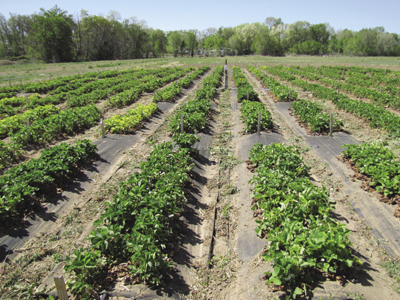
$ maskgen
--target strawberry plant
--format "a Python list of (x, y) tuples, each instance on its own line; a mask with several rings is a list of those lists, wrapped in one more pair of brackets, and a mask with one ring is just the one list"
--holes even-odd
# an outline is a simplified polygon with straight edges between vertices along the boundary
[(3, 170), (20, 161), (23, 157), (23, 151), (20, 146), (12, 143), (6, 143), (2, 141), (0, 141), (0, 171), (4, 171)]
[[(169, 256), (171, 251), (170, 244), (173, 240), (175, 232), (181, 226), (179, 216), (186, 202), (185, 193), (185, 187), (190, 181), (189, 173), (193, 167), (189, 154), (189, 149), (180, 147), (174, 152), (172, 142), (159, 144), (150, 154), (147, 161), (142, 162), (140, 166), (141, 172), (136, 172), (120, 185), (119, 193), (114, 197), (114, 201), (109, 203), (89, 236), (92, 245), (87, 251), (79, 250), (67, 259), (66, 271), (72, 273), (68, 284), (73, 293), (82, 296), (96, 296), (98, 291), (97, 278), (104, 278), (112, 265), (117, 265), (124, 262), (128, 263), (127, 268), (132, 279), (139, 280), (157, 286), (163, 282), (172, 266)], [(196, 139), (189, 136), (184, 136), (189, 142)]]
[(311, 183), (308, 177), (307, 167), (301, 158), (297, 149), (280, 144), (272, 144), (268, 147), (257, 143), (250, 151), (249, 155), (251, 163), (256, 167), (256, 174), (250, 182), (253, 186), (252, 195), (254, 200), (252, 209), (256, 211), (258, 227), (256, 231), (259, 236), (268, 238), (270, 244), (262, 257), (267, 261), (273, 261), (273, 272), (266, 272), (267, 282), (285, 288), (294, 299), (299, 295), (306, 293), (309, 285), (317, 280), (321, 273), (328, 274), (341, 274), (356, 264), (361, 264), (360, 260), (353, 256), (350, 248), (351, 244), (348, 238), (350, 231), (343, 225), (330, 219), (330, 213), (335, 204), (329, 200), (329, 193), (324, 187), (318, 188)]
[(0, 220), (9, 222), (18, 219), (27, 213), (35, 209), (39, 206), (40, 200), (43, 196), (55, 193), (57, 187), (64, 186), (79, 174), (81, 169), (90, 161), (96, 158), (96, 146), (91, 144), (89, 140), (82, 140), (75, 145), (71, 145), (64, 143), (42, 151), (40, 158), (30, 160), (10, 169), (4, 173), (4, 176), (0, 177)]
[[(259, 101), (258, 95), (253, 89), (253, 88), (249, 83), (242, 72), (239, 67), (235, 66), (233, 68), (233, 76), (235, 81), (235, 85), (238, 87), (237, 96), (237, 101), (240, 102), (243, 100)], [(247, 95), (249, 96), (247, 100)]]
[(28, 144), (35, 145), (41, 145), (63, 135), (72, 135), (84, 129), (90, 128), (100, 121), (101, 112), (94, 104), (86, 107), (63, 110), (59, 114), (51, 115), (45, 118), (37, 120), (29, 127), (25, 127), (16, 133), (11, 135), (11, 140), (15, 143), (22, 146), (27, 146)]
[(241, 117), (245, 123), (245, 132), (247, 133), (256, 132), (258, 128), (258, 119), (259, 113), (261, 110), (260, 130), (271, 129), (273, 128), (273, 124), (272, 117), (271, 113), (266, 109), (265, 105), (260, 102), (250, 101), (244, 100), (242, 101), (241, 110), (242, 115)]
[(205, 66), (194, 72), (187, 75), (186, 77), (175, 82), (172, 85), (161, 90), (156, 92), (156, 101), (173, 101), (181, 92), (181, 88), (188, 88), (193, 82), (193, 81), (209, 69), (209, 67)]
[(211, 76), (206, 77), (203, 81), (203, 87), (196, 92), (195, 98), (189, 101), (179, 109), (175, 111), (171, 118), (169, 126), (169, 131), (172, 133), (177, 133), (181, 131), (181, 115), (183, 115), (184, 131), (188, 133), (195, 133), (204, 129), (208, 119), (208, 115), (211, 108), (211, 100), (216, 96), (216, 87), (220, 85), (221, 77), (223, 71), (223, 67), (217, 67)]
[(343, 151), (342, 155), (344, 159), (348, 161), (355, 170), (368, 178), (367, 182), (369, 186), (375, 189), (382, 194), (382, 196), (392, 199), (397, 203), (400, 199), (400, 172), (399, 161), (393, 153), (388, 149), (380, 145), (364, 143), (360, 145), (351, 145), (353, 144), (343, 145), (348, 148)]
[[(270, 90), (275, 96), (279, 101), (293, 101), (297, 99), (298, 95), (296, 91), (292, 90), (286, 86), (285, 85), (281, 85), (280, 83), (259, 70), (251, 66), (247, 66), (247, 69), (253, 74), (260, 80), (261, 80), (264, 86), (270, 89)], [(263, 68), (265, 67), (260, 67)]]
[(104, 121), (104, 124), (106, 132), (117, 133), (132, 133), (138, 129), (144, 121), (149, 119), (152, 115), (158, 111), (157, 105), (154, 102), (146, 106), (142, 104), (138, 104), (138, 106), (134, 109), (129, 110), (127, 114), (123, 115), (116, 115)]
[[(336, 107), (345, 111), (350, 112), (357, 116), (362, 118), (369, 122), (370, 126), (374, 128), (378, 127), (387, 130), (389, 134), (396, 136), (400, 136), (400, 117), (392, 113), (387, 110), (372, 103), (368, 103), (352, 99), (345, 95), (338, 93), (334, 90), (317, 84), (308, 83), (300, 79), (296, 79), (292, 81), (292, 84), (300, 87), (304, 90), (311, 91), (314, 96), (318, 98), (331, 100), (336, 106)], [(261, 67), (269, 72), (273, 72), (279, 76), (284, 73), (275, 68)]]
[(54, 114), (57, 114), (61, 110), (53, 105), (46, 105), (48, 106), (34, 108), (36, 109), (29, 110), (21, 114), (6, 118), (0, 121), (0, 137), (3, 138), (7, 137), (7, 135), (17, 132), (26, 126), (27, 120), (29, 120), (31, 124), (37, 120), (40, 120)]
[[(330, 115), (324, 112), (323, 111), (322, 107), (315, 103), (308, 100), (299, 100), (291, 103), (293, 113), (295, 114), (302, 123), (307, 125), (312, 132), (329, 134), (330, 126)], [(333, 131), (339, 131), (343, 125), (343, 121), (333, 118)]]

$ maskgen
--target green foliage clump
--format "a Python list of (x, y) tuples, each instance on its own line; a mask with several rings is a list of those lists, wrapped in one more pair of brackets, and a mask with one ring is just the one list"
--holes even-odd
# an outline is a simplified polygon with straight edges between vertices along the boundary
[(8, 170), (0, 178), (0, 196), (2, 200), (0, 203), (0, 221), (14, 221), (38, 207), (42, 196), (56, 193), (56, 188), (64, 185), (69, 182), (79, 174), (82, 167), (95, 158), (97, 147), (88, 140), (83, 140), (73, 145), (63, 143), (57, 146), (43, 150), (39, 159), (32, 159)]
[(399, 161), (396, 157), (393, 152), (381, 145), (377, 145), (364, 143), (360, 145), (349, 144), (342, 146), (348, 148), (342, 152), (343, 158), (348, 159), (352, 166), (360, 173), (366, 176), (370, 179), (368, 183), (370, 187), (374, 188), (384, 196), (390, 198), (397, 198), (398, 202), (400, 199), (400, 172)]
[(268, 248), (262, 256), (266, 261), (273, 261), (273, 272), (267, 272), (268, 283), (272, 283), (279, 286), (283, 285), (293, 298), (307, 292), (307, 285), (314, 283), (321, 274), (340, 274), (356, 264), (362, 264), (352, 253), (350, 247), (352, 245), (348, 238), (350, 232), (345, 225), (335, 222), (330, 216), (330, 212), (334, 207), (334, 203), (330, 201), (328, 192), (325, 187), (318, 188), (310, 182), (306, 166), (301, 158), (297, 149), (280, 144), (272, 144), (268, 147), (257, 143), (250, 151), (249, 157), (252, 164), (257, 167), (256, 174), (250, 182), (253, 186), (252, 196), (254, 200), (253, 209), (260, 213), (261, 217), (256, 220), (258, 225), (256, 231), (259, 236), (268, 238)]
[[(330, 116), (328, 113), (324, 113), (322, 107), (315, 103), (308, 100), (302, 100), (304, 99), (293, 102), (291, 104), (293, 111), (295, 115), (299, 116), (300, 121), (308, 125), (309, 129), (313, 132), (320, 133), (329, 133), (330, 127)], [(336, 131), (342, 130), (341, 129), (344, 124), (343, 121), (333, 118), (333, 130)]]

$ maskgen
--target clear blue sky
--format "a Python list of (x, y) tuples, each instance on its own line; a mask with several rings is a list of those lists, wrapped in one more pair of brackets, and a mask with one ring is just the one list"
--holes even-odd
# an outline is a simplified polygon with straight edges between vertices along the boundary
[(263, 22), (269, 16), (280, 18), (286, 23), (293, 23), (297, 21), (307, 21), (313, 24), (329, 22), (335, 30), (347, 28), (353, 30), (383, 26), (386, 31), (400, 34), (400, 0), (394, 0), (335, 0), (331, 1), (315, 0), (285, 0), (281, 1), (261, 0), (249, 0), (245, 1), (231, 0), (202, 0), (198, 1), (188, 0), (168, 0), (164, 1), (156, 0), (117, 0), (113, 1), (107, 0), (35, 0), (0, 0), (0, 12), (8, 18), (9, 13), (26, 14), (31, 14), (39, 11), (41, 7), (49, 9), (56, 5), (74, 15), (79, 15), (81, 9), (85, 9), (91, 14), (97, 15), (101, 14), (105, 16), (112, 10), (119, 12), (124, 19), (135, 16), (140, 20), (145, 20), (149, 27), (166, 31), (183, 29), (182, 30), (194, 29), (203, 30), (209, 27), (232, 27), (245, 23)]

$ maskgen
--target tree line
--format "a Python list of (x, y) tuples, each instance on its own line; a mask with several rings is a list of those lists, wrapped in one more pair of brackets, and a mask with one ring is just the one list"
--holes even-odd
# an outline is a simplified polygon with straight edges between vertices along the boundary
[(41, 9), (39, 13), (27, 15), (10, 14), (9, 19), (0, 13), (0, 58), (37, 58), (47, 62), (86, 61), (161, 57), (167, 54), (175, 56), (182, 55), (192, 56), (199, 55), (238, 55), (253, 54), (281, 56), (289, 53), (311, 55), (336, 54), (364, 56), (400, 56), (400, 39), (398, 34), (386, 32), (383, 27), (370, 28), (354, 31), (347, 29), (335, 31), (328, 23), (312, 24), (306, 21), (300, 21), (290, 24), (284, 23), (281, 18), (268, 17), (263, 23), (247, 23), (232, 27), (208, 28), (202, 31), (195, 29), (164, 32), (163, 30), (150, 28), (145, 21), (139, 21), (134, 17), (123, 20), (118, 12), (112, 10), (108, 16), (90, 15), (87, 10), (82, 10), (79, 16), (74, 17), (66, 11), (56, 6), (48, 10)]

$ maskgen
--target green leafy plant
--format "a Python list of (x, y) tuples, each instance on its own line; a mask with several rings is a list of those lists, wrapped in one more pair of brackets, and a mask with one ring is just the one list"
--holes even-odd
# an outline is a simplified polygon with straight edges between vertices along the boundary
[(367, 177), (369, 186), (377, 190), (385, 197), (391, 198), (394, 201), (398, 201), (400, 192), (400, 170), (398, 162), (399, 162), (395, 155), (388, 149), (381, 145), (377, 145), (366, 143), (359, 145), (352, 145), (354, 144), (342, 145), (348, 148), (342, 152), (343, 158), (347, 160), (356, 171)]
[[(303, 123), (307, 125), (312, 132), (329, 134), (330, 126), (330, 114), (324, 113), (322, 107), (315, 103), (308, 100), (297, 100), (291, 104), (293, 113), (298, 116), (299, 120)], [(333, 131), (339, 131), (344, 124), (343, 121), (333, 118)]]
[(144, 121), (149, 119), (152, 115), (158, 111), (157, 105), (154, 102), (146, 106), (142, 104), (138, 104), (138, 106), (134, 109), (129, 110), (127, 114), (123, 115), (116, 115), (104, 121), (105, 127), (106, 132), (117, 133), (131, 133), (135, 131), (140, 128)]
[(14, 221), (38, 207), (42, 196), (56, 193), (56, 188), (64, 185), (73, 180), (76, 176), (80, 174), (80, 170), (89, 162), (96, 158), (96, 151), (97, 147), (88, 140), (83, 140), (73, 145), (62, 143), (57, 146), (43, 150), (39, 159), (32, 159), (8, 170), (4, 174), (0, 179), (0, 196), (2, 200), (0, 203), (0, 220)]
[(250, 151), (249, 158), (258, 173), (249, 181), (253, 186), (252, 196), (254, 200), (253, 210), (260, 214), (256, 221), (258, 225), (256, 231), (259, 236), (268, 238), (269, 245), (266, 251), (262, 256), (266, 261), (273, 261), (273, 272), (266, 272), (268, 282), (285, 288), (293, 298), (307, 292), (307, 286), (315, 281), (320, 272), (328, 274), (339, 274), (361, 262), (353, 256), (350, 248), (351, 244), (348, 238), (350, 231), (343, 225), (334, 221), (330, 217), (330, 212), (334, 205), (329, 199), (329, 195), (325, 187), (317, 188), (312, 184), (307, 176), (307, 168), (301, 158), (297, 149), (280, 144), (272, 144), (268, 147), (257, 143)]

